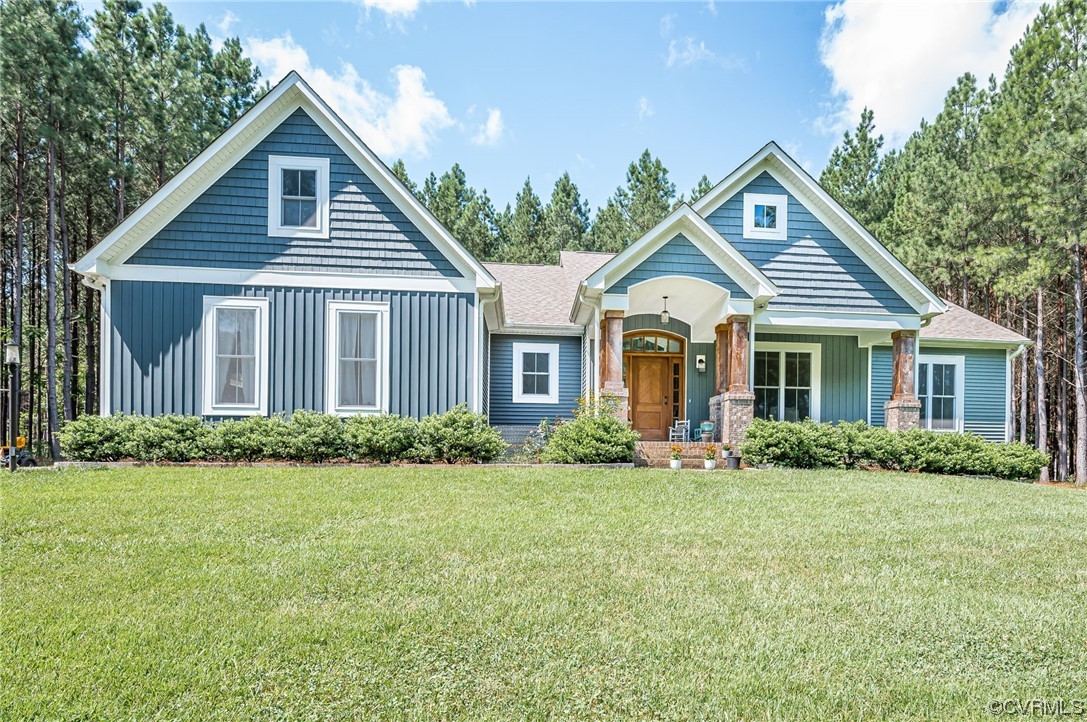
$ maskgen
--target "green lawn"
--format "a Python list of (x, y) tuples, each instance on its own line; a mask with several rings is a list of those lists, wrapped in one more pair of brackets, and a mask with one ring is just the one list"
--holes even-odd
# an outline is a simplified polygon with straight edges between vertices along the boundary
[(2, 636), (1, 719), (574, 719), (578, 718), (725, 719), (994, 719), (985, 710), (989, 699), (1087, 699), (1087, 492), (998, 481), (864, 472), (680, 472), (637, 470), (266, 468), (138, 469), (24, 473), (2, 478)]

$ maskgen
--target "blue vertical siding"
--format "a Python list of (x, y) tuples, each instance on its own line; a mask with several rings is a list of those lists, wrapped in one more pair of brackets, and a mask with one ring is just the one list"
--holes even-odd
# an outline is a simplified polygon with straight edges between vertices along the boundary
[[(298, 271), (368, 273), (453, 277), (462, 276), (453, 265), (305, 112), (299, 108), (131, 257), (130, 264)], [(269, 237), (268, 232), (268, 155), (316, 157), (330, 159), (330, 233), (328, 239)]]
[(486, 321), (483, 321), (482, 342), (483, 346), (482, 351), (481, 367), (482, 383), (482, 413), (489, 416), (490, 382), (490, 333)]
[[(767, 172), (763, 172), (707, 217), (707, 221), (781, 289), (781, 294), (770, 302), (770, 308), (793, 310), (814, 309), (901, 313), (914, 313), (913, 309), (871, 268)], [(743, 196), (744, 192), (788, 195), (788, 240), (743, 239)]]
[[(1007, 355), (1004, 349), (989, 349), (934, 347), (926, 348), (922, 342), (919, 353), (926, 354), (964, 357), (964, 431), (975, 433), (991, 441), (1002, 441), (1006, 440), (1007, 388)], [(872, 388), (872, 424), (878, 426), (885, 425), (883, 403), (891, 397), (892, 351), (889, 346), (873, 347)]]
[(472, 294), (239, 286), (233, 285), (115, 281), (110, 285), (112, 297), (111, 360), (111, 410), (152, 415), (175, 413), (198, 415), (202, 414), (202, 317), (204, 296), (268, 297), (269, 301), (270, 362), (269, 409), (272, 413), (304, 409), (325, 410), (326, 305), (329, 300), (376, 301), (390, 303), (390, 347), (389, 352), (390, 412), (417, 417), (446, 410), (460, 403), (470, 403), (475, 394), (472, 380), (475, 301)]
[[(492, 424), (511, 425), (535, 425), (545, 417), (572, 417), (581, 393), (581, 336), (549, 336), (493, 334), (490, 340), (491, 350), (489, 419)], [(559, 345), (559, 402), (555, 404), (535, 404), (513, 403), (513, 346), (515, 342), (534, 343), (553, 343)]]
[(730, 291), (733, 297), (747, 299), (752, 297), (745, 291), (688, 239), (683, 234), (677, 234), (622, 278), (608, 288), (607, 292), (618, 293), (625, 293), (631, 285), (662, 276), (687, 276), (706, 280)]
[(867, 411), (867, 384), (868, 350), (859, 347), (857, 337), (841, 335), (792, 334), (774, 333), (756, 333), (755, 351), (759, 350), (759, 342), (804, 343), (818, 343), (821, 347), (821, 361), (820, 420), (826, 422), (865, 420)]

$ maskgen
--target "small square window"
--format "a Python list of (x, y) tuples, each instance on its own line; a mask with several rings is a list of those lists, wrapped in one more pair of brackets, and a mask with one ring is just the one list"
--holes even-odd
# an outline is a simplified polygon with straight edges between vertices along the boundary
[(754, 227), (759, 228), (772, 229), (776, 228), (777, 207), (772, 205), (755, 204)]
[(787, 238), (788, 196), (767, 194), (743, 193), (743, 237), (754, 239), (768, 239), (783, 240)]
[(268, 232), (270, 236), (317, 238), (329, 238), (329, 160), (324, 158), (269, 156), (269, 203)]

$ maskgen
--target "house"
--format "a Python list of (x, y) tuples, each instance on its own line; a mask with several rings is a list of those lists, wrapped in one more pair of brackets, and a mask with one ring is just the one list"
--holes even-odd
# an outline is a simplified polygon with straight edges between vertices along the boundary
[(772, 142), (692, 205), (684, 204), (618, 255), (563, 252), (558, 266), (480, 263), (461, 245), (297, 74), (292, 73), (73, 266), (102, 294), (102, 413), (185, 414), (222, 418), (313, 409), (339, 414), (387, 412), (418, 417), (465, 403), (516, 439), (544, 417), (569, 416), (578, 397), (609, 394), (646, 439), (662, 439), (676, 419), (715, 420), (721, 439), (736, 441), (752, 418), (862, 420), (898, 430), (918, 426), (1007, 438), (1012, 360), (1030, 341), (936, 296)]

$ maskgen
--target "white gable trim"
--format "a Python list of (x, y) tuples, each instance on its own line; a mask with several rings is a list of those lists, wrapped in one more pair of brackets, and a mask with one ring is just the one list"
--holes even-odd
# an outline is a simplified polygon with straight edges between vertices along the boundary
[(602, 292), (621, 279), (674, 237), (681, 233), (727, 275), (756, 300), (770, 298), (780, 293), (776, 285), (686, 204), (682, 204), (666, 218), (592, 274), (585, 282), (586, 289)]
[(110, 266), (119, 266), (210, 187), (292, 113), (299, 108), (304, 109), (317, 124), (370, 178), (451, 262), (465, 277), (474, 278), (477, 288), (495, 288), (498, 282), (437, 220), (391, 171), (313, 91), (297, 73), (292, 71), (243, 116), (122, 222), (73, 266), (76, 271), (87, 276), (107, 276)]
[(706, 217), (726, 202), (763, 171), (768, 171), (788, 191), (801, 201), (808, 200), (812, 204), (804, 203), (807, 209), (877, 273), (920, 314), (927, 317), (944, 312), (948, 306), (922, 283), (808, 174), (774, 142), (770, 142), (692, 205), (694, 210), (702, 217)]

